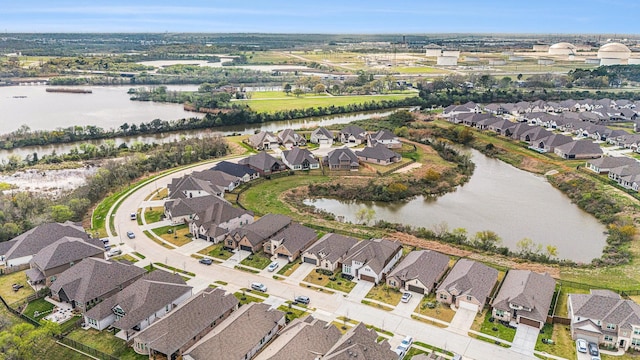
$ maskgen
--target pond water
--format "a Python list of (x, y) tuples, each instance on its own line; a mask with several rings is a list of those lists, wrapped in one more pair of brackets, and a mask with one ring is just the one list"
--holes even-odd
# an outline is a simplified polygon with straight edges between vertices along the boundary
[(543, 178), (513, 167), (501, 161), (489, 158), (476, 151), (471, 149), (472, 159), (476, 166), (475, 171), (469, 182), (455, 191), (433, 200), (419, 197), (410, 201), (393, 203), (344, 201), (326, 198), (305, 200), (305, 203), (340, 216), (344, 216), (346, 221), (356, 222), (356, 212), (363, 207), (375, 209), (375, 220), (381, 219), (389, 222), (429, 228), (445, 223), (451, 231), (456, 228), (465, 228), (470, 236), (479, 231), (492, 230), (501, 237), (503, 245), (517, 251), (516, 243), (524, 238), (531, 238), (536, 244), (557, 246), (559, 259), (569, 259), (579, 262), (588, 262), (599, 257), (606, 242), (605, 227), (592, 216), (578, 208), (563, 193), (556, 189)]

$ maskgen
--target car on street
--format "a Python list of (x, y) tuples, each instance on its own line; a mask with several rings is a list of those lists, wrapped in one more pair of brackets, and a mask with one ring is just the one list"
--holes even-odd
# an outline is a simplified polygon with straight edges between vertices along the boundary
[(275, 271), (279, 266), (279, 263), (274, 261), (275, 262), (270, 263), (267, 268), (268, 271), (271, 272)]
[(588, 344), (589, 354), (594, 357), (599, 357), (599, 351), (598, 346), (596, 343), (590, 342)]
[(137, 213), (130, 213), (130, 219), (132, 220), (136, 220), (137, 218)]
[(410, 348), (413, 343), (413, 338), (410, 336), (406, 336), (398, 346), (398, 348), (403, 348), (406, 352)]
[(110, 258), (111, 257), (119, 255), (123, 252), (122, 251), (121, 249), (112, 249), (107, 252), (107, 254)]
[(127, 233), (127, 237), (130, 239), (134, 239), (135, 237), (135, 233), (134, 235), (133, 231), (128, 231)]
[(582, 353), (586, 353), (587, 351), (587, 341), (583, 339), (577, 339), (576, 342), (577, 351)]
[(310, 301), (309, 297), (305, 296), (296, 296), (294, 299), (295, 304), (296, 303), (308, 305)]
[(405, 303), (410, 302), (408, 301), (412, 298), (412, 294), (409, 292), (404, 292), (401, 299), (402, 302)]
[(211, 265), (213, 262), (213, 260), (209, 258), (203, 258), (199, 260), (199, 263), (206, 265)]
[(268, 291), (267, 290), (267, 286), (261, 283), (255, 282), (251, 284), (251, 289), (254, 290), (264, 292)]

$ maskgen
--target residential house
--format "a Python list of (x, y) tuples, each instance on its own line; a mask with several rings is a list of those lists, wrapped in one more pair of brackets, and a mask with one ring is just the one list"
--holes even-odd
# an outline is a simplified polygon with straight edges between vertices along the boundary
[(397, 148), (401, 148), (402, 144), (399, 139), (395, 134), (390, 131), (385, 129), (382, 129), (368, 136), (367, 141), (367, 146), (371, 147), (377, 144), (381, 144), (388, 148), (392, 149)]
[(363, 150), (355, 152), (359, 160), (372, 163), (383, 165), (388, 165), (392, 163), (398, 162), (402, 159), (401, 155), (388, 149), (388, 148), (381, 144), (377, 144), (372, 147), (365, 147)]
[(270, 132), (266, 131), (262, 131), (257, 134), (251, 136), (245, 141), (251, 146), (255, 149), (260, 151), (263, 150), (275, 149), (279, 148), (279, 141), (277, 136)]
[(311, 170), (320, 168), (319, 162), (308, 149), (304, 149), (296, 147), (290, 150), (286, 150), (282, 152), (282, 162), (286, 165), (292, 170)]
[(240, 208), (234, 207), (225, 200), (219, 201), (216, 199), (203, 211), (194, 214), (192, 221), (189, 222), (189, 228), (192, 235), (198, 238), (216, 243), (222, 241), (227, 233), (240, 227), (254, 222), (254, 213)]
[(569, 317), (571, 321), (571, 334), (573, 339), (581, 338), (602, 345), (627, 350), (631, 347), (640, 351), (640, 306), (632, 300), (623, 299), (617, 294), (608, 290), (591, 290), (590, 294), (569, 294), (567, 304)]
[(336, 234), (330, 233), (322, 237), (302, 254), (302, 261), (306, 263), (310, 263), (322, 269), (325, 269), (334, 272), (342, 267), (342, 260), (351, 248), (358, 243), (358, 240), (354, 238)]
[(636, 162), (628, 165), (623, 165), (609, 170), (608, 177), (616, 182), (625, 188), (634, 190), (638, 192), (638, 183), (640, 180), (640, 162)]
[(636, 159), (624, 156), (617, 157), (613, 156), (604, 156), (597, 159), (591, 159), (586, 161), (586, 168), (596, 173), (601, 174), (608, 174), (611, 169), (629, 165), (639, 164)]
[(291, 225), (278, 232), (263, 244), (263, 251), (268, 254), (276, 256), (280, 258), (286, 258), (290, 263), (299, 257), (301, 253), (315, 242), (317, 238), (317, 233), (313, 230), (298, 223), (291, 223)]
[(327, 353), (340, 339), (342, 335), (336, 326), (321, 320), (313, 318), (312, 316), (308, 316), (295, 319), (279, 332), (278, 337), (272, 341), (270, 345), (256, 356), (254, 360), (286, 360), (290, 359), (303, 360), (315, 360), (319, 359)]
[(77, 308), (84, 312), (94, 305), (107, 298), (126, 287), (141, 277), (147, 271), (134, 265), (121, 262), (111, 261), (89, 257), (84, 259), (67, 270), (57, 275), (50, 288), (52, 298), (57, 301), (70, 303), (73, 308)]
[(324, 159), (325, 166), (334, 171), (338, 170), (343, 171), (358, 171), (359, 167), (359, 160), (357, 156), (351, 149), (345, 147), (330, 151)]
[(162, 270), (157, 270), (147, 274), (122, 290), (104, 300), (85, 312), (84, 317), (85, 323), (90, 327), (100, 330), (112, 326), (123, 331), (122, 337), (128, 341), (133, 334), (146, 328), (158, 319), (164, 316), (192, 296), (192, 287), (187, 285), (183, 278), (179, 275)]
[(476, 128), (483, 130), (489, 129), (489, 126), (502, 121), (505, 120), (494, 116), (491, 116), (484, 119), (480, 120), (476, 123)]
[(554, 149), (555, 154), (559, 156), (564, 159), (583, 159), (598, 158), (602, 156), (603, 152), (599, 145), (595, 143), (590, 140), (577, 140), (569, 143), (558, 146)]
[(475, 103), (470, 101), (462, 105), (451, 105), (447, 107), (443, 110), (443, 117), (452, 117), (462, 113), (481, 113), (481, 107)]
[(374, 239), (359, 242), (355, 245), (345, 254), (342, 266), (342, 273), (353, 277), (357, 279), (373, 282), (377, 284), (395, 265), (402, 255), (402, 245), (397, 241), (393, 241), (385, 239)]
[(5, 264), (6, 267), (18, 266), (29, 263), (35, 254), (64, 237), (70, 237), (83, 239), (88, 242), (100, 245), (99, 239), (90, 239), (88, 235), (81, 226), (70, 222), (63, 223), (45, 223), (23, 233), (8, 241), (0, 242), (0, 264)]
[(460, 259), (454, 266), (449, 273), (436, 289), (436, 299), (440, 302), (447, 304), (453, 304), (457, 307), (463, 306), (472, 307), (482, 310), (496, 283), (498, 276), (497, 270), (481, 263), (467, 259)]
[(221, 171), (222, 172), (235, 177), (241, 179), (242, 182), (246, 183), (252, 180), (259, 178), (260, 174), (256, 171), (252, 169), (245, 165), (238, 164), (227, 161), (222, 161), (218, 163), (218, 164), (211, 168), (211, 170)]
[(214, 353), (217, 360), (240, 360), (251, 359), (272, 340), (285, 324), (285, 313), (276, 309), (272, 309), (270, 305), (259, 303), (251, 303), (241, 307), (186, 351), (185, 350), (183, 360), (204, 360), (211, 359)]
[(271, 174), (286, 170), (285, 164), (275, 158), (266, 152), (262, 151), (257, 154), (239, 160), (239, 164), (246, 165), (250, 168), (258, 172), (262, 176), (270, 176)]
[(367, 134), (365, 130), (358, 126), (354, 125), (349, 125), (340, 131), (339, 136), (341, 142), (347, 144), (345, 143), (350, 143), (358, 145), (364, 143), (367, 138)]
[(52, 244), (47, 246), (38, 252), (32, 259), (30, 263), (31, 268), (26, 271), (26, 275), (31, 285), (39, 284), (43, 284), (47, 287), (51, 286), (57, 275), (68, 269), (85, 258), (92, 257), (100, 259), (104, 259), (104, 248), (102, 244), (97, 245), (80, 238), (68, 237), (63, 237)]
[(547, 273), (541, 274), (526, 270), (510, 270), (505, 277), (499, 290), (492, 304), (493, 309), (492, 314), (497, 319), (508, 322), (514, 321), (519, 324), (524, 324), (541, 329), (547, 321), (547, 317), (553, 296), (555, 291), (556, 281)]
[(545, 152), (553, 153), (556, 147), (573, 141), (573, 138), (560, 134), (553, 134), (547, 137), (542, 138), (532, 142), (531, 147), (532, 148), (540, 152)]
[(511, 132), (512, 130), (517, 124), (509, 120), (504, 119), (494, 123), (488, 125), (487, 128), (488, 130), (496, 132), (497, 134), (509, 137), (511, 136)]
[(414, 292), (427, 295), (434, 289), (437, 283), (444, 275), (448, 269), (449, 261), (449, 257), (436, 251), (425, 250), (419, 251), (412, 251), (388, 274), (386, 282), (390, 287)]
[(190, 176), (209, 182), (213, 187), (219, 190), (222, 195), (225, 192), (229, 192), (234, 190), (236, 186), (240, 185), (243, 181), (241, 179), (235, 176), (230, 175), (221, 171), (211, 170), (203, 170), (205, 171), (192, 172)]
[(262, 249), (264, 242), (285, 228), (291, 225), (292, 221), (289, 217), (277, 214), (267, 214), (251, 224), (245, 225), (232, 231), (225, 235), (224, 242), (224, 247), (228, 249), (238, 249), (252, 252), (256, 252)]
[(542, 127), (532, 127), (520, 135), (519, 140), (531, 144), (541, 139), (546, 138), (552, 135), (552, 133), (546, 129)]
[(168, 190), (168, 195), (170, 199), (187, 198), (192, 198), (206, 196), (215, 196), (222, 197), (224, 193), (224, 188), (216, 187), (208, 181), (196, 178), (190, 175), (186, 175), (180, 178), (173, 178), (170, 184), (167, 186)]
[(315, 144), (326, 145), (332, 145), (334, 140), (334, 134), (330, 131), (322, 127), (320, 127), (314, 130), (313, 130), (310, 136), (310, 142)]
[(293, 147), (302, 146), (306, 145), (306, 139), (291, 129), (282, 130), (277, 136), (279, 143), (287, 149), (292, 149)]
[(373, 329), (367, 329), (363, 323), (357, 323), (359, 324), (349, 329), (340, 339), (325, 355), (321, 360), (336, 360), (355, 359), (378, 360), (397, 360), (399, 355), (394, 352), (386, 339), (378, 342), (379, 334)]
[(238, 309), (239, 303), (235, 296), (220, 289), (206, 288), (176, 307), (173, 311), (156, 321), (145, 329), (134, 336), (133, 348), (138, 354), (148, 355), (151, 359), (160, 356), (169, 359), (179, 358), (185, 351), (226, 319), (234, 311)]

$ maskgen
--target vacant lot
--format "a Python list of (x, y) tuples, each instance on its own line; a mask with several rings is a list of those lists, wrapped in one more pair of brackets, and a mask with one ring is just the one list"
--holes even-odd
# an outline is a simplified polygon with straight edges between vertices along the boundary
[(352, 96), (303, 96), (299, 97), (293, 96), (288, 96), (280, 99), (266, 100), (255, 99), (238, 101), (238, 103), (245, 103), (253, 110), (259, 112), (273, 112), (285, 110), (300, 109), (334, 106), (343, 106), (353, 104), (359, 104), (373, 101), (392, 100), (397, 100), (411, 97), (406, 94), (388, 94), (390, 95)]

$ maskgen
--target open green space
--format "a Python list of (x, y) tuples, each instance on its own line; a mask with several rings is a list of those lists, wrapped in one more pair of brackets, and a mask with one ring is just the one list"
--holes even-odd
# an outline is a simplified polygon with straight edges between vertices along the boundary
[(267, 267), (271, 262), (270, 257), (261, 251), (250, 255), (246, 258), (241, 261), (240, 264), (254, 268), (259, 269), (263, 269)]
[(356, 283), (342, 278), (340, 275), (340, 271), (332, 276), (328, 276), (321, 273), (315, 271), (311, 271), (304, 280), (306, 282), (324, 287), (331, 289), (348, 293), (355, 287)]
[[(13, 303), (35, 293), (35, 292), (27, 282), (25, 271), (19, 271), (11, 274), (5, 275), (0, 275), (0, 296), (9, 304)], [(13, 284), (19, 284), (24, 286), (17, 291), (14, 291), (12, 287)]]
[[(249, 92), (250, 100), (267, 99), (284, 99), (295, 98), (296, 96), (292, 93), (287, 94), (283, 91), (256, 91), (252, 92)], [(311, 93), (306, 93), (299, 96), (298, 98), (321, 97), (329, 95), (327, 93), (323, 93), (317, 94), (319, 93), (309, 92)]]
[(224, 249), (224, 243), (220, 243), (209, 246), (201, 250), (197, 253), (224, 260), (228, 260), (227, 259), (234, 255), (231, 251)]
[(398, 100), (410, 97), (406, 94), (390, 94), (388, 95), (373, 95), (343, 96), (314, 96), (300, 97), (290, 96), (285, 98), (270, 100), (239, 100), (238, 103), (242, 103), (247, 105), (253, 110), (257, 112), (266, 112), (270, 113), (285, 110), (300, 109), (335, 106), (344, 106), (352, 104), (358, 104), (375, 101), (390, 100)]
[(54, 307), (52, 303), (47, 302), (44, 298), (40, 298), (33, 301), (29, 303), (23, 313), (26, 316), (39, 321), (51, 312)]
[(187, 224), (183, 224), (175, 226), (170, 225), (157, 228), (150, 230), (160, 237), (164, 240), (178, 247), (188, 244), (192, 241), (192, 236), (190, 232), (189, 228)]
[(116, 338), (114, 334), (108, 331), (98, 331), (94, 329), (85, 330), (81, 329), (76, 329), (70, 333), (67, 337), (99, 351), (106, 353), (123, 360), (137, 360), (148, 359), (148, 356), (138, 354), (134, 352), (133, 348), (129, 347), (123, 339)]

